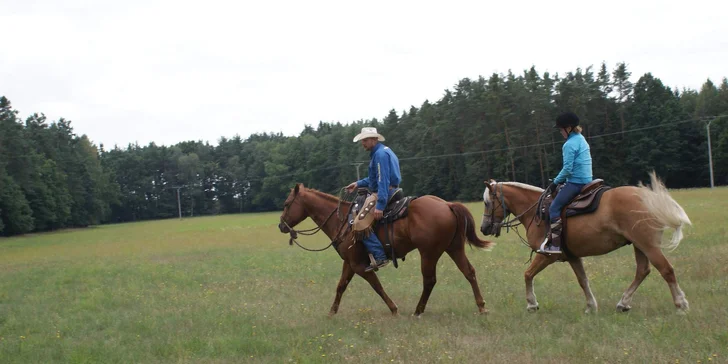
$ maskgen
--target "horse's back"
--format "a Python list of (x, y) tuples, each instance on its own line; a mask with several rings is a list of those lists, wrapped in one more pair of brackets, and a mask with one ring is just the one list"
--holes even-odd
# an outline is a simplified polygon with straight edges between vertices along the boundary
[(451, 238), (455, 232), (457, 223), (455, 217), (449, 206), (450, 202), (433, 195), (424, 195), (412, 201), (410, 204), (407, 220), (413, 242), (428, 237), (434, 237), (438, 239), (445, 235)]

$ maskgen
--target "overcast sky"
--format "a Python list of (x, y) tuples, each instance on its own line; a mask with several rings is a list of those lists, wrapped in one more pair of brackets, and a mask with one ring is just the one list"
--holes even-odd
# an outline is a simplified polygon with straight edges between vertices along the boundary
[(534, 65), (539, 72), (563, 73), (606, 62), (609, 68), (626, 61), (635, 81), (645, 72), (650, 72), (671, 87), (698, 89), (708, 77), (718, 84), (728, 73), (728, 2), (724, 1), (479, 1), (281, 1), (35, 0), (0, 0), (0, 94), (8, 97), (22, 118), (41, 111), (51, 120), (70, 119), (75, 131), (109, 147), (135, 142), (171, 145), (182, 140), (202, 140), (216, 144), (219, 138), (267, 131), (297, 136), (306, 124), (317, 125), (319, 121), (348, 123), (355, 120), (384, 117), (391, 108), (401, 111), (438, 98), (461, 79), (509, 72), (520, 73)]

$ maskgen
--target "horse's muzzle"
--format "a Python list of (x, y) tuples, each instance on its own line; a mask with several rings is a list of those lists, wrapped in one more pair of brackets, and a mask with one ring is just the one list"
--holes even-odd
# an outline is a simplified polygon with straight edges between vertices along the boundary
[(282, 222), (281, 221), (278, 225), (280, 232), (285, 234), (290, 233), (290, 229)]
[(489, 223), (484, 223), (481, 225), (481, 229), (480, 229), (483, 234), (487, 236), (492, 235), (499, 238), (501, 226), (501, 223), (496, 223), (492, 224), (488, 222)]

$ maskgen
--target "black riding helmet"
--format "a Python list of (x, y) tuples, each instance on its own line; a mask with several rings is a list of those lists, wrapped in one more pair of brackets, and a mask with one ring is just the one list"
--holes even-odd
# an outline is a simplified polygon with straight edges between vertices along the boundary
[(557, 128), (561, 128), (574, 127), (579, 125), (579, 117), (575, 113), (571, 112), (566, 112), (561, 114), (557, 117), (555, 125), (552, 127)]

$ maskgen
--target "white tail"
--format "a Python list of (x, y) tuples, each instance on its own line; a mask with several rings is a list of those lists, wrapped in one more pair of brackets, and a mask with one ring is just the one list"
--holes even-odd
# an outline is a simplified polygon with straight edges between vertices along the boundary
[(649, 187), (639, 184), (640, 190), (640, 196), (642, 201), (649, 211), (654, 217), (654, 221), (659, 224), (658, 229), (663, 230), (669, 228), (676, 229), (669, 241), (662, 240), (660, 246), (663, 249), (667, 249), (674, 250), (679, 244), (683, 237), (682, 228), (685, 224), (693, 225), (682, 207), (671, 197), (663, 183), (662, 183), (653, 170), (650, 174), (651, 183)]

